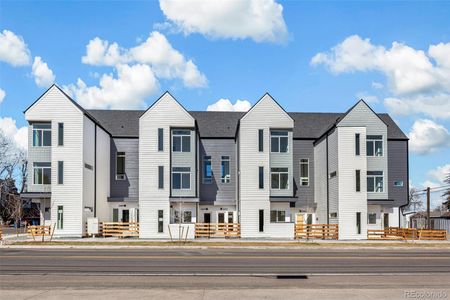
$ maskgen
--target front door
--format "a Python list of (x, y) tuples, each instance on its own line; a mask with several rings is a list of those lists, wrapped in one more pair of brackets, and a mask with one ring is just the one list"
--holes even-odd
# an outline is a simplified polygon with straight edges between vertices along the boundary
[(228, 223), (234, 223), (234, 213), (232, 212), (228, 212)]
[(384, 213), (383, 224), (384, 222), (384, 228), (388, 228), (389, 226), (389, 215), (388, 213)]
[(225, 214), (223, 213), (218, 213), (218, 223), (225, 223)]
[(122, 209), (122, 222), (127, 223), (129, 222), (130, 218), (129, 211), (128, 209), (124, 209), (123, 211)]
[(205, 213), (204, 216), (204, 223), (210, 223), (211, 221), (211, 214), (209, 213)]

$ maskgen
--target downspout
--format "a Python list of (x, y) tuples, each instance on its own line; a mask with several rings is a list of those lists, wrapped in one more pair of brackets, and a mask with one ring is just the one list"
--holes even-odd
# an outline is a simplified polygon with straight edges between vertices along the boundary
[(409, 206), (410, 202), (409, 194), (410, 192), (409, 179), (409, 141), (406, 141), (407, 159), (407, 203), (399, 207), (399, 226), (400, 228), (401, 214), (404, 216), (406, 215), (403, 212), (403, 208)]
[(97, 158), (97, 124), (95, 124), (95, 128), (94, 147), (94, 209), (93, 207), (94, 213), (94, 218), (96, 217), (96, 213), (97, 193)]
[(326, 135), (326, 169), (327, 187), (327, 224), (329, 224), (329, 161), (328, 144), (328, 132)]

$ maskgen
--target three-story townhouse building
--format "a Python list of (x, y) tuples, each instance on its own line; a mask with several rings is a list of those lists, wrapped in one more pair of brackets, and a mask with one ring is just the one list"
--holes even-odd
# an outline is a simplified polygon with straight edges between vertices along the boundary
[(269, 94), (265, 94), (248, 112), (187, 111), (168, 91), (146, 110), (86, 110), (76, 103), (55, 84), (24, 112), (29, 125), (29, 173), (27, 191), (22, 195), (40, 204), (41, 224), (55, 225), (55, 236), (85, 236), (87, 218), (96, 218), (101, 222), (140, 222), (140, 238), (166, 238), (179, 235), (180, 224), (187, 228), (188, 238), (194, 238), (195, 223), (240, 223), (241, 238), (293, 238), (295, 221), (310, 224), (339, 224), (339, 239), (366, 239), (368, 229), (379, 229), (389, 226), (399, 226), (401, 206), (408, 204), (408, 138), (387, 114), (376, 114), (362, 99), (345, 113), (308, 113), (286, 112)]

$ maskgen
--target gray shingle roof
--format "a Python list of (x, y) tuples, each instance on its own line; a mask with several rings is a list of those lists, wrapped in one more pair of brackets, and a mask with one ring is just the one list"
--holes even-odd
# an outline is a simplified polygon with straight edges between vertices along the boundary
[[(200, 111), (190, 111), (189, 113), (196, 119), (201, 138), (234, 138), (239, 120), (245, 113), (241, 112), (222, 112)], [(86, 110), (110, 132), (113, 137), (138, 137), (139, 133), (139, 118), (143, 114), (144, 110)], [(293, 118), (295, 126), (293, 134), (295, 138), (318, 138), (335, 123), (338, 118), (344, 115), (344, 113), (312, 113), (304, 112), (300, 113), (294, 112), (288, 114)], [(378, 114), (383, 121), (388, 125), (388, 139), (407, 139), (407, 137), (401, 130), (388, 114)]]

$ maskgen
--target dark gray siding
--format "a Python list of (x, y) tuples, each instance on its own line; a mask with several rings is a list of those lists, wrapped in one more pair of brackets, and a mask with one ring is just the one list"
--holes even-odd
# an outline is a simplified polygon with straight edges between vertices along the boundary
[[(399, 141), (394, 141), (390, 140), (388, 143), (388, 182), (387, 186), (388, 188), (388, 197), (390, 200), (394, 200), (393, 206), (396, 207), (407, 203), (408, 193), (408, 165), (407, 156), (408, 158), (407, 149), (408, 141), (403, 140)], [(403, 187), (394, 187), (394, 181), (403, 181), (404, 184)]]
[[(204, 203), (209, 202), (217, 201), (216, 204), (227, 202), (228, 203), (232, 202), (234, 205), (236, 198), (236, 167), (237, 163), (236, 154), (236, 145), (234, 139), (201, 139), (199, 152), (200, 156), (199, 170), (200, 194), (200, 201)], [(211, 184), (203, 184), (203, 156), (207, 156), (211, 156), (211, 162), (213, 174), (213, 179)], [(221, 156), (230, 156), (230, 183), (221, 183)]]
[[(314, 207), (314, 148), (313, 144), (314, 140), (295, 140), (294, 138), (293, 145), (294, 143), (293, 162), (294, 190), (294, 195), (299, 198), (296, 206), (305, 207)], [(309, 159), (309, 187), (304, 187), (300, 186), (299, 182), (300, 174), (300, 159), (305, 159), (305, 158)]]
[[(138, 150), (139, 140), (135, 138), (113, 138), (111, 145), (111, 183), (111, 187), (110, 198), (135, 198), (132, 200), (138, 200), (138, 173), (139, 159)], [(115, 176), (116, 174), (116, 156), (117, 152), (125, 152), (125, 166), (126, 180), (116, 180)]]

